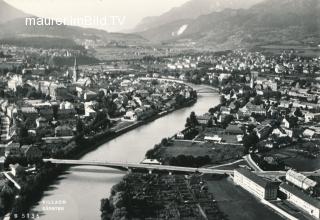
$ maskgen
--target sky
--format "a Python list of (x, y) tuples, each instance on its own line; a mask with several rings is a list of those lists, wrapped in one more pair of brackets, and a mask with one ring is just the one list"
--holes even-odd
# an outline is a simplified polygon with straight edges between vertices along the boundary
[(188, 1), (189, 0), (5, 0), (6, 2), (19, 9), (29, 14), (36, 15), (36, 16), (49, 18), (70, 19), (78, 18), (91, 19), (85, 24), (82, 22), (76, 24), (81, 26), (98, 28), (113, 32), (116, 32), (131, 29), (140, 22), (142, 18), (149, 16), (157, 16), (171, 9), (171, 8), (179, 6)]

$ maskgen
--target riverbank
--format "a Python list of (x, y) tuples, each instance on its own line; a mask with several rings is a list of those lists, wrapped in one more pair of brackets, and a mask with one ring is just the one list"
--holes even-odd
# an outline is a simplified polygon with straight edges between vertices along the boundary
[[(118, 130), (111, 131), (109, 130), (107, 131), (86, 139), (79, 137), (74, 138), (69, 144), (70, 150), (64, 156), (64, 158), (73, 159), (79, 159), (83, 156), (95, 150), (100, 146), (122, 135), (139, 127), (147, 124), (180, 109), (191, 106), (196, 103), (197, 99), (193, 99), (181, 106), (178, 106), (167, 111), (158, 113), (142, 121), (139, 121), (133, 124)], [(23, 190), (19, 193), (24, 195), (20, 197), (19, 202), (16, 202), (13, 207), (15, 219), (23, 219), (23, 216), (26, 216), (26, 213), (29, 213), (30, 208), (36, 204), (42, 197), (44, 191), (48, 190), (58, 177), (66, 171), (68, 167), (64, 166), (63, 167), (54, 165), (47, 164), (41, 167), (39, 171), (39, 177), (36, 175), (32, 184), (38, 187), (33, 187), (26, 183)]]
[[(124, 175), (124, 173), (105, 168), (81, 166), (82, 167), (74, 167), (63, 173), (45, 192), (41, 202), (37, 203), (30, 211), (40, 213), (42, 220), (63, 219), (88, 219), (97, 220), (101, 219), (99, 210), (100, 206), (100, 200), (107, 195), (108, 197), (112, 186), (120, 182)], [(137, 128), (126, 132), (126, 135), (122, 135), (107, 142), (81, 157), (84, 160), (111, 161), (123, 161), (133, 163), (139, 163), (145, 156), (146, 151), (150, 149), (154, 144), (159, 143), (164, 136), (168, 137), (184, 127), (186, 117), (193, 111), (202, 114), (206, 113), (209, 108), (219, 103), (219, 96), (215, 94), (203, 94), (198, 97), (197, 102), (187, 108), (178, 109), (170, 113), (163, 113), (160, 118)], [(62, 199), (66, 200), (65, 208), (63, 212), (55, 212), (43, 210), (43, 201), (53, 201)], [(83, 197), (88, 198), (83, 201)]]
[(70, 155), (70, 159), (79, 159), (86, 154), (97, 149), (100, 145), (105, 143), (122, 135), (132, 130), (156, 120), (169, 114), (180, 109), (184, 108), (189, 107), (195, 104), (197, 100), (195, 99), (191, 100), (183, 105), (184, 106), (179, 106), (168, 110), (163, 112), (160, 112), (142, 121), (138, 121), (133, 124), (126, 127), (118, 130), (112, 131), (109, 134), (109, 136), (106, 136), (107, 132), (103, 134), (99, 134), (99, 137), (95, 137), (87, 139), (88, 142), (83, 144), (85, 145), (89, 144), (89, 147), (87, 147), (79, 152), (74, 153), (73, 151)]

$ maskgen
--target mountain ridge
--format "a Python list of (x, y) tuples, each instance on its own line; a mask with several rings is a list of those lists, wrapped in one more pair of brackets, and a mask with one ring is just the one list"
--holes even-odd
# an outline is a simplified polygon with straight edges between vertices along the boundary
[(76, 26), (58, 25), (57, 24), (48, 26), (26, 25), (26, 21), (25, 18), (38, 18), (35, 16), (27, 14), (22, 11), (15, 8), (3, 0), (0, 0), (0, 39), (18, 38), (37, 37), (57, 38), (68, 39), (72, 40), (79, 39), (100, 39), (107, 43), (111, 41), (124, 42), (122, 43), (132, 44), (146, 42), (144, 38), (138, 35), (134, 34), (110, 33), (104, 30), (97, 29), (91, 28), (85, 28)]
[[(260, 43), (293, 40), (303, 40), (303, 38), (314, 37), (320, 36), (320, 0), (266, 0), (247, 9), (228, 9), (218, 12), (213, 12), (209, 14), (200, 16), (196, 19), (182, 20), (156, 27), (138, 34), (152, 41), (169, 42), (178, 42), (185, 41), (192, 42), (199, 45), (217, 45), (226, 43), (229, 41), (237, 42), (238, 46), (255, 43), (260, 44)], [(179, 35), (173, 34), (181, 28), (182, 24), (188, 27)]]
[(9, 4), (4, 1), (5, 0), (0, 0), (0, 24), (12, 20), (19, 18), (21, 18), (30, 16), (32, 16), (20, 10), (13, 7)]
[(202, 15), (206, 15), (212, 12), (218, 12), (223, 10), (227, 8), (235, 9), (248, 8), (257, 3), (261, 2), (263, 0), (191, 0), (178, 7), (172, 8), (172, 9), (158, 16), (146, 17), (142, 19), (140, 23), (136, 26), (132, 32), (141, 32), (151, 28), (157, 27), (180, 20), (189, 19), (194, 19)]

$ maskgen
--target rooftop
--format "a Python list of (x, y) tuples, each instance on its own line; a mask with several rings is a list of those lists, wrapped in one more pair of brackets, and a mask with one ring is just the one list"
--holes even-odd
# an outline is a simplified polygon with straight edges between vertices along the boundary
[(311, 187), (313, 187), (317, 185), (317, 182), (314, 181), (308, 178), (302, 174), (294, 171), (295, 170), (289, 170), (288, 172), (287, 170), (286, 176), (290, 176), (295, 179), (306, 184)]
[(261, 177), (255, 174), (247, 169), (243, 168), (239, 168), (239, 169), (234, 170), (238, 172), (241, 174), (246, 177), (260, 186), (264, 188), (266, 188), (270, 187), (274, 185), (274, 183), (264, 179)]
[(282, 183), (280, 186), (280, 188), (282, 188), (287, 191), (299, 198), (312, 205), (317, 208), (320, 208), (320, 200), (319, 200), (315, 198), (310, 196), (297, 188), (292, 186), (285, 183)]

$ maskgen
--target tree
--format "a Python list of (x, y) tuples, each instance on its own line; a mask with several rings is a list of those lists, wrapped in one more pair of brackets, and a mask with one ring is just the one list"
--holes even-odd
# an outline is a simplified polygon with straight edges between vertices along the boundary
[(226, 115), (221, 123), (221, 126), (224, 128), (226, 128), (234, 119), (233, 115)]
[(191, 127), (192, 127), (192, 124), (190, 119), (189, 116), (186, 120), (185, 128), (186, 126), (186, 128)]
[(184, 104), (185, 102), (185, 97), (183, 95), (179, 94), (178, 94), (175, 99), (178, 106), (180, 106)]
[(245, 153), (248, 153), (250, 149), (251, 148), (255, 148), (257, 143), (259, 142), (259, 138), (256, 134), (255, 132), (250, 133), (252, 134), (246, 135), (243, 137), (243, 144), (245, 148)]
[(288, 117), (287, 119), (289, 123), (290, 128), (293, 128), (297, 126), (298, 124), (298, 118), (294, 116), (290, 116), (292, 117)]
[(12, 204), (14, 200), (14, 192), (12, 188), (7, 184), (3, 187), (3, 188), (0, 194), (1, 202), (3, 206), (4, 210), (8, 210)]
[(211, 117), (208, 121), (207, 126), (208, 127), (213, 127), (213, 119)]
[(154, 78), (151, 82), (153, 86), (158, 85), (159, 84), (158, 80), (155, 79)]
[(78, 135), (83, 134), (83, 133), (85, 129), (84, 130), (84, 125), (81, 119), (78, 119), (77, 122), (76, 126), (76, 130)]
[(221, 95), (220, 98), (220, 103), (221, 105), (225, 105), (227, 101), (224, 95)]
[(199, 123), (196, 116), (195, 112), (191, 112), (190, 117), (191, 126), (193, 127), (199, 124)]
[(299, 117), (303, 117), (303, 114), (300, 108), (299, 109), (298, 107), (294, 113), (295, 116)]
[(261, 96), (257, 95), (259, 96), (255, 96), (253, 102), (252, 100), (252, 104), (256, 105), (260, 105), (264, 103), (263, 102)]
[(170, 145), (169, 144), (169, 142), (167, 138), (163, 138), (161, 142), (161, 145), (166, 146)]

